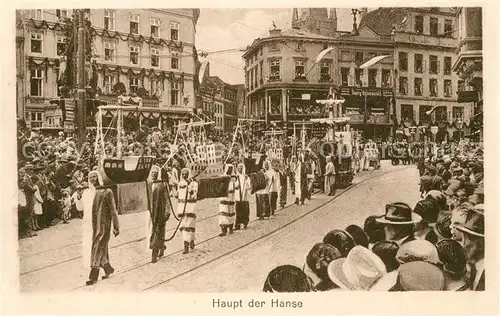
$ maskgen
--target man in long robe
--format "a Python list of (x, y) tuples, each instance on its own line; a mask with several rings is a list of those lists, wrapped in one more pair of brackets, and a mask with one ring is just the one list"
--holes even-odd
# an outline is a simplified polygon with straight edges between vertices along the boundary
[(255, 192), (256, 202), (256, 210), (257, 216), (259, 220), (263, 220), (265, 218), (269, 218), (271, 213), (270, 199), (269, 196), (270, 179), (267, 173), (266, 167), (267, 163), (267, 160), (263, 162), (264, 171), (262, 169), (262, 174), (264, 178), (265, 185), (262, 189)]
[(195, 210), (197, 202), (198, 190), (198, 183), (191, 178), (190, 170), (186, 168), (181, 170), (181, 177), (178, 183), (177, 198), (178, 198), (177, 209), (177, 217), (181, 220), (180, 229), (184, 243), (184, 249), (183, 254), (187, 254), (189, 252), (189, 248), (194, 249), (195, 245), (194, 241), (195, 239), (196, 215)]
[(111, 232), (111, 224), (113, 224), (113, 233), (115, 237), (119, 235), (119, 226), (118, 213), (116, 207), (115, 198), (113, 192), (109, 187), (101, 186), (99, 179), (98, 171), (93, 170), (89, 175), (89, 180), (95, 188), (95, 194), (92, 207), (92, 229), (91, 268), (89, 279), (85, 284), (92, 285), (96, 283), (98, 279), (100, 268), (104, 268), (105, 274), (104, 279), (108, 278), (114, 271), (114, 268), (110, 265), (108, 249)]
[(279, 174), (276, 169), (272, 165), (270, 159), (265, 165), (266, 173), (269, 179), (268, 189), (269, 193), (270, 207), (271, 211), (271, 215), (275, 215), (275, 212), (277, 208), (277, 204), (280, 188), (280, 178)]
[(235, 184), (235, 191), (234, 195), (236, 216), (235, 223), (235, 230), (239, 230), (241, 228), (241, 224), (243, 224), (245, 229), (246, 229), (249, 222), (249, 204), (248, 200), (251, 189), (251, 185), (250, 178), (246, 174), (245, 165), (240, 163), (237, 167), (237, 172)]
[(219, 198), (219, 212), (218, 223), (221, 229), (220, 237), (226, 236), (227, 233), (232, 234), (234, 225), (235, 215), (235, 209), (234, 194), (235, 178), (233, 178), (234, 168), (233, 164), (227, 164), (225, 167), (225, 174), (231, 176), (231, 179), (229, 183), (228, 192), (227, 196)]
[(170, 217), (171, 209), (170, 198), (167, 186), (164, 181), (162, 181), (160, 173), (161, 169), (157, 166), (153, 166), (150, 173), (151, 187), (151, 207), (150, 214), (152, 226), (149, 243), (149, 247), (152, 251), (152, 257), (151, 262), (156, 263), (158, 259), (164, 256), (164, 252), (166, 248), (165, 243), (165, 233), (166, 223)]
[(327, 163), (326, 163), (324, 179), (324, 193), (328, 195), (329, 196), (331, 196), (335, 194), (335, 167), (330, 156), (329, 156), (325, 158)]

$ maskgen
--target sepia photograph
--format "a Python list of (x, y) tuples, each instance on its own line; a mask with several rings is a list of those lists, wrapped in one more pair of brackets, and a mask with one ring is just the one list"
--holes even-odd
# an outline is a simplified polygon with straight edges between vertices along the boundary
[[(219, 298), (218, 293), (247, 293), (342, 292), (485, 291), (493, 284), (485, 265), (485, 138), (483, 112), (483, 8), (479, 6), (431, 7), (394, 7), (170, 8), (103, 8), (97, 8), (15, 9), (15, 95), (17, 122), (17, 206), (15, 218), (19, 289), (21, 294), (164, 293), (214, 293), (206, 308), (238, 309), (249, 302)], [(269, 296), (268, 307), (297, 309), (303, 306), (301, 299)]]

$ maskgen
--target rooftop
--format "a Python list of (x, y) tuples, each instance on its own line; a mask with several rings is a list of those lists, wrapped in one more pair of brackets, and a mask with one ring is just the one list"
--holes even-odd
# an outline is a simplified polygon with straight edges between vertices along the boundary
[(380, 8), (373, 11), (366, 13), (363, 17), (358, 28), (362, 28), (363, 26), (367, 26), (379, 35), (391, 36), (392, 25), (402, 23), (407, 14), (407, 8)]

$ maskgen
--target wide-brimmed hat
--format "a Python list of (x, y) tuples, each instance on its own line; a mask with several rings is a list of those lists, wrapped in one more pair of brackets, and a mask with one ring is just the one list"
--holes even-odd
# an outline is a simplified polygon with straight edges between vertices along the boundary
[(386, 274), (386, 268), (384, 262), (375, 254), (366, 248), (361, 246), (355, 246), (348, 254), (347, 258), (340, 258), (331, 262), (328, 267), (328, 274), (332, 282), (344, 289), (351, 290), (367, 290), (379, 279)]
[(410, 206), (405, 203), (398, 202), (394, 203), (386, 204), (386, 211), (384, 216), (376, 219), (377, 222), (386, 224), (399, 225), (403, 225), (416, 224), (422, 220), (421, 216), (413, 212)]
[(477, 236), (484, 237), (484, 206), (485, 205), (481, 204), (476, 205), (468, 211), (466, 219), (464, 224), (459, 223), (455, 224), (455, 228), (463, 232), (473, 235)]
[(387, 291), (391, 290), (400, 291), (440, 291), (445, 289), (445, 278), (444, 274), (440, 268), (432, 263), (420, 261), (405, 263), (397, 270), (387, 274), (381, 278), (371, 287), (370, 291)]
[(430, 242), (426, 240), (414, 240), (408, 242), (401, 245), (396, 255), (396, 260), (401, 264), (416, 261), (423, 261), (432, 263), (436, 264), (439, 262), (439, 258), (437, 250), (434, 245)]

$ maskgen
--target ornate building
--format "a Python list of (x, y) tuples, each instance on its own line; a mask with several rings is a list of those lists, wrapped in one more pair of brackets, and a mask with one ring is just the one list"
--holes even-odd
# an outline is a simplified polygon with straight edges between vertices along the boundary
[[(89, 39), (87, 43), (88, 55), (92, 55), (92, 63), (87, 65), (87, 70), (94, 80), (97, 98), (108, 103), (118, 103), (118, 95), (141, 96), (143, 106), (156, 107), (168, 107), (172, 113), (171, 118), (180, 117), (191, 111), (195, 104), (194, 80), (196, 53), (194, 45), (196, 24), (199, 16), (199, 9), (101, 9), (90, 11), (86, 16), (91, 26), (85, 30)], [(72, 16), (72, 10), (56, 9), (58, 10), (36, 9), (18, 11), (18, 33), (16, 38), (18, 59), (18, 115), (23, 117), (34, 127), (40, 127), (44, 121), (45, 110), (51, 107), (49, 101), (61, 97), (61, 74), (66, 66), (64, 61), (67, 40), (71, 40), (71, 33), (65, 29), (65, 21)], [(174, 122), (170, 119), (165, 126), (172, 126)]]
[(368, 28), (378, 35), (390, 37), (394, 44), (394, 50), (393, 54), (396, 94), (396, 117), (399, 128), (397, 132), (411, 138), (420, 139), (424, 136), (439, 141), (447, 140), (451, 138), (460, 139), (466, 132), (471, 114), (471, 104), (457, 102), (458, 91), (463, 90), (464, 83), (452, 70), (453, 60), (456, 59), (455, 50), (458, 44), (457, 24), (455, 11), (450, 8), (381, 8), (365, 14), (360, 24), (360, 29)]
[(471, 133), (475, 139), (483, 140), (483, 85), (482, 62), (483, 58), (482, 53), (482, 8), (478, 7), (464, 7), (458, 9), (457, 13), (458, 21), (458, 29), (460, 41), (457, 50), (458, 56), (453, 66), (453, 70), (465, 82), (465, 90), (459, 93), (459, 102), (473, 102), (474, 106), (473, 115), (471, 119)]

